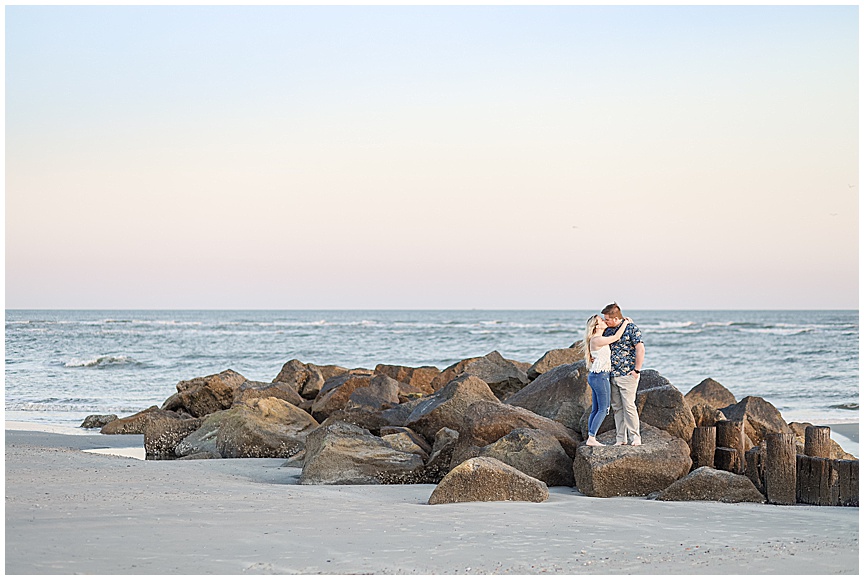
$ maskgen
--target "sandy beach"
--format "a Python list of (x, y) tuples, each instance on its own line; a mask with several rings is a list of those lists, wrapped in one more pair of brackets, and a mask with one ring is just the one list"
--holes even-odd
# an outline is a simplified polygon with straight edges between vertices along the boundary
[[(858, 508), (650, 501), (643, 498), (590, 498), (569, 487), (550, 487), (550, 499), (541, 504), (498, 502), (426, 506), (434, 486), (297, 486), (300, 469), (282, 467), (282, 459), (237, 459), (194, 461), (142, 461), (128, 457), (83, 452), (142, 447), (142, 435), (78, 435), (6, 429), (6, 574), (120, 573), (173, 574), (281, 573), (286, 574), (531, 574), (535, 573), (700, 574), (858, 574)], [(847, 436), (858, 438), (856, 425), (843, 427)]]

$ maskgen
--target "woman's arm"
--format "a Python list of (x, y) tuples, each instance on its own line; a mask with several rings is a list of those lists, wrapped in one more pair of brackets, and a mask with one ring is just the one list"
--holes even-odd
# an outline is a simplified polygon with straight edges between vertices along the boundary
[(619, 340), (623, 335), (627, 326), (632, 321), (628, 318), (625, 318), (618, 330), (614, 335), (608, 337), (602, 336), (592, 338), (590, 342), (590, 348), (598, 348), (610, 344)]

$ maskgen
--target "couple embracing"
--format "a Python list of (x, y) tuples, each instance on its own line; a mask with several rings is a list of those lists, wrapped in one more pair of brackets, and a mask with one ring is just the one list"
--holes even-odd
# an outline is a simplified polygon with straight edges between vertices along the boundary
[(608, 412), (610, 403), (614, 414), (616, 430), (616, 445), (641, 445), (638, 414), (635, 403), (636, 395), (645, 352), (640, 329), (628, 318), (624, 318), (618, 305), (614, 303), (604, 307), (601, 315), (594, 315), (588, 319), (584, 339), (586, 364), (589, 369), (588, 382), (592, 390), (592, 410), (589, 416), (587, 446), (603, 446), (596, 438), (597, 432)]

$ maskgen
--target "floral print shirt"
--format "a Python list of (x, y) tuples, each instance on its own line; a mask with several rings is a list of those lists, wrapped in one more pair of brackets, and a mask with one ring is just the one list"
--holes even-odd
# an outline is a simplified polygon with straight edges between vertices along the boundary
[[(625, 376), (631, 371), (635, 369), (636, 359), (635, 345), (642, 342), (642, 337), (641, 332), (635, 324), (630, 323), (619, 340), (610, 344), (612, 369), (611, 376), (616, 377)], [(610, 327), (603, 332), (604, 336), (611, 336), (615, 334), (620, 326), (614, 328)]]

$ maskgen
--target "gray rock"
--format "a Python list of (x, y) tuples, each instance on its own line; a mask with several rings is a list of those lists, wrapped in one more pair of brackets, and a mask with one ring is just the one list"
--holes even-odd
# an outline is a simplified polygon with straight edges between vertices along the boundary
[(368, 385), (362, 385), (354, 389), (350, 395), (345, 408), (361, 408), (373, 411), (381, 411), (395, 406), (400, 404), (400, 383), (386, 375), (380, 374), (374, 376), (369, 380)]
[(108, 414), (104, 415), (91, 415), (87, 416), (80, 426), (82, 428), (101, 428), (109, 423), (118, 419), (118, 416), (114, 414)]
[(566, 453), (556, 438), (548, 433), (540, 430), (520, 428), (514, 430), (490, 445), (480, 448), (478, 456), (497, 459), (532, 477), (544, 482), (549, 486), (574, 486), (574, 480), (572, 466), (573, 461)]
[(558, 366), (544, 373), (518, 392), (503, 401), (507, 404), (524, 408), (537, 414), (559, 422), (571, 429), (579, 432), (581, 420), (586, 411), (590, 413), (592, 397), (590, 388), (587, 382), (588, 371), (583, 360)]
[(656, 499), (664, 501), (714, 501), (726, 503), (738, 503), (742, 502), (765, 503), (765, 498), (746, 476), (715, 469), (705, 466), (695, 470), (681, 479), (673, 483), (659, 494)]
[(783, 419), (780, 413), (772, 404), (760, 397), (746, 397), (736, 404), (720, 409), (729, 420), (743, 420), (745, 435), (751, 440), (754, 445), (759, 445), (764, 439), (766, 435), (773, 433), (792, 433), (791, 429)]
[(498, 398), (503, 400), (523, 388), (529, 381), (526, 373), (513, 362), (505, 359), (496, 350), (484, 356), (466, 359), (458, 362), (445, 369), (432, 382), (432, 386), (436, 391), (442, 388), (451, 381), (462, 374), (474, 375), (484, 381)]
[(416, 453), (408, 453), (391, 448), (382, 438), (376, 437), (366, 430), (348, 423), (334, 423), (315, 430), (307, 437), (306, 456), (299, 483), (304, 485), (323, 484), (328, 485), (351, 484), (391, 484), (414, 483), (422, 480), (424, 468), (423, 460)]
[(180, 415), (172, 411), (166, 411), (154, 405), (149, 408), (124, 418), (116, 419), (108, 423), (101, 428), (100, 433), (105, 434), (143, 434), (145, 426), (153, 420), (165, 418), (180, 419)]
[(495, 501), (514, 501), (543, 502), (550, 496), (546, 484), (496, 459), (484, 457), (470, 459), (458, 465), (443, 478), (433, 491), (429, 499), (430, 505), (464, 502)]
[(303, 363), (295, 358), (282, 365), (283, 366), (273, 383), (284, 383), (290, 389), (307, 399), (314, 399), (324, 384), (325, 380), (331, 376), (330, 372), (337, 374), (347, 373), (347, 369), (340, 367), (333, 367), (328, 373), (328, 377), (325, 377), (321, 367), (311, 364)]
[(450, 470), (453, 453), (459, 437), (459, 433), (452, 429), (444, 427), (439, 430), (435, 437), (431, 454), (427, 463), (423, 481), (426, 483), (438, 483)]
[(691, 408), (691, 412), (694, 418), (695, 423), (697, 427), (704, 427), (715, 426), (718, 421), (726, 420), (725, 415), (719, 410), (705, 403), (696, 403)]
[(400, 432), (383, 435), (380, 437), (387, 445), (393, 449), (409, 453), (413, 453), (419, 456), (424, 462), (429, 459), (429, 453), (422, 447), (406, 432)]
[(375, 373), (385, 375), (400, 383), (408, 385), (411, 389), (403, 389), (406, 395), (413, 393), (421, 395), (433, 394), (434, 390), (432, 384), (433, 379), (440, 374), (440, 370), (435, 366), (411, 367), (379, 364), (375, 368)]
[(575, 363), (584, 360), (584, 350), (581, 341), (576, 343), (573, 348), (555, 349), (548, 351), (529, 368), (526, 373), (529, 379), (533, 381), (541, 375), (557, 367), (562, 365)]
[(733, 394), (720, 383), (710, 378), (707, 378), (691, 389), (685, 396), (686, 401), (691, 407), (700, 403), (708, 405), (716, 409), (721, 409), (737, 403), (737, 401)]
[(235, 393), (234, 405), (252, 399), (256, 399), (272, 397), (278, 398), (297, 406), (304, 404), (304, 399), (287, 383), (282, 382), (266, 383), (246, 380), (238, 389)]
[(240, 386), (247, 380), (241, 375), (229, 369), (220, 373), (179, 382), (176, 387), (178, 392), (167, 399), (163, 404), (162, 409), (169, 411), (183, 411), (194, 417), (202, 417), (218, 411), (230, 408), (233, 404)]
[(516, 429), (524, 428), (541, 430), (555, 438), (570, 458), (575, 454), (580, 441), (580, 435), (557, 422), (536, 414), (526, 409), (494, 401), (477, 401), (471, 405), (464, 414), (460, 436), (453, 458), (452, 465), (461, 462), (469, 457), (476, 456), (479, 451), (477, 448), (492, 444)]
[(198, 418), (185, 419), (171, 418), (157, 418), (147, 423), (144, 428), (144, 446), (146, 459), (155, 460), (176, 459), (175, 448), (185, 437), (200, 428), (204, 419)]
[(354, 391), (361, 387), (369, 387), (372, 378), (371, 374), (361, 374), (349, 372), (345, 374), (336, 376), (326, 381), (317, 396), (312, 406), (312, 414), (318, 422), (324, 421), (333, 412), (344, 409)]
[(223, 458), (290, 457), (303, 449), (307, 435), (318, 427), (318, 423), (307, 413), (283, 400), (272, 398), (252, 399), (226, 410), (214, 413), (204, 419), (200, 427), (181, 441), (174, 450), (178, 456), (186, 456), (201, 452), (208, 452)]
[(498, 400), (484, 381), (475, 376), (466, 374), (452, 381), (432, 395), (420, 401), (407, 419), (405, 425), (429, 439), (433, 439), (436, 433), (444, 426), (460, 432), (464, 415), (471, 404), (482, 400), (498, 402)]
[(688, 473), (692, 463), (688, 444), (684, 440), (642, 422), (640, 429), (643, 444), (639, 446), (622, 445), (615, 446), (615, 432), (607, 432), (598, 436), (598, 440), (607, 445), (602, 447), (580, 446), (577, 452), (573, 466), (576, 487), (586, 495), (593, 497), (644, 496), (664, 489)]

